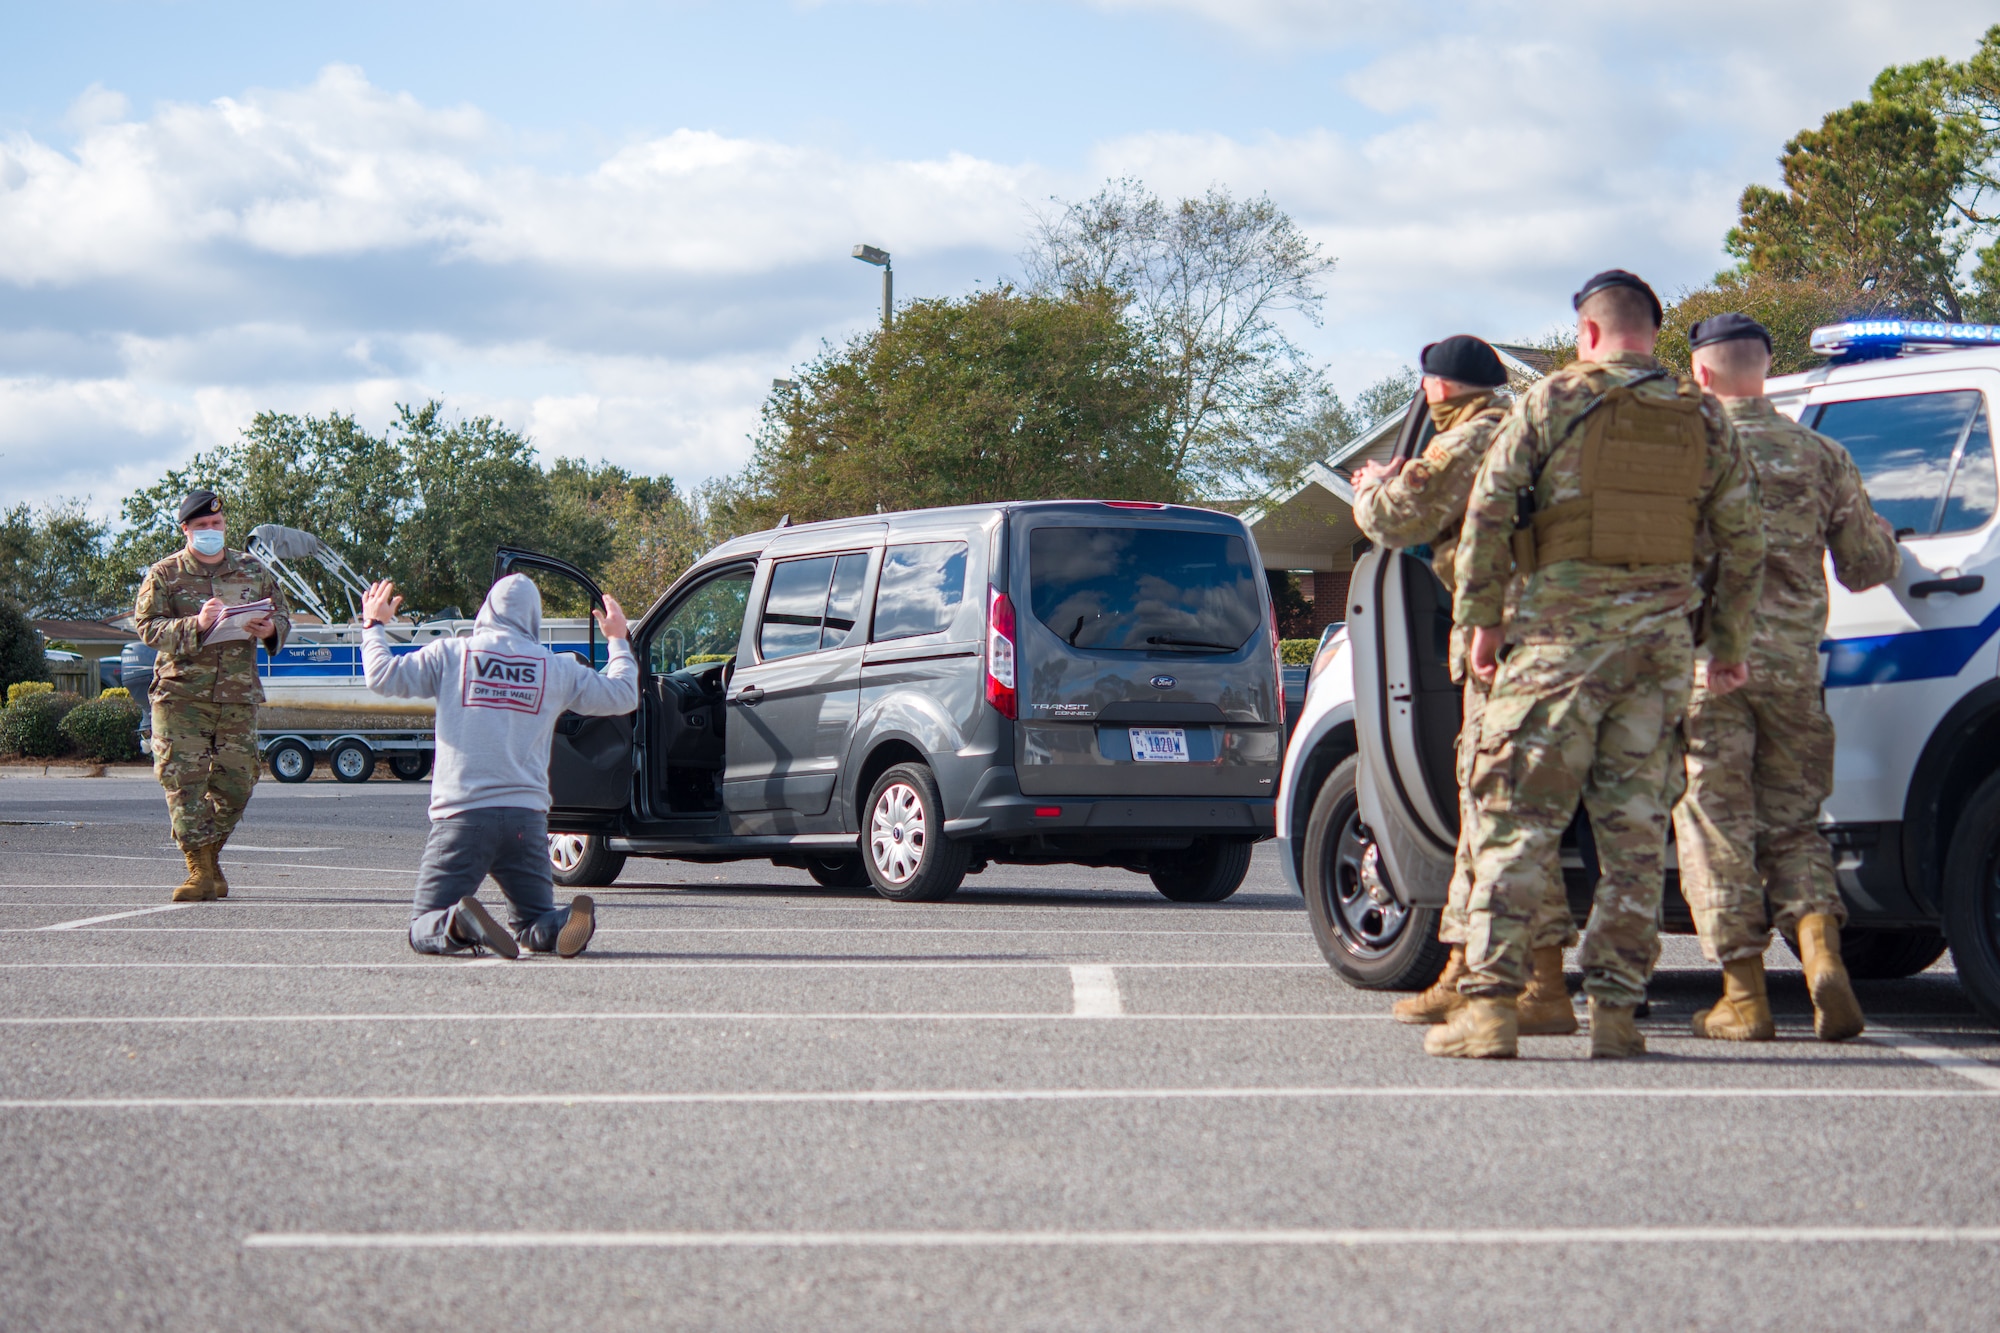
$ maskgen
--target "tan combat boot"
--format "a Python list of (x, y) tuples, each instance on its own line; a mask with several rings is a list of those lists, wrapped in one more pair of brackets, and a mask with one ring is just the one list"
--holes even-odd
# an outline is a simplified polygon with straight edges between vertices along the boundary
[(172, 902), (188, 902), (211, 901), (215, 896), (213, 886), (208, 876), (202, 855), (202, 849), (183, 847), (182, 851), (188, 871), (187, 879), (173, 891)]
[(1646, 1054), (1645, 1040), (1636, 1027), (1634, 1006), (1610, 1006), (1593, 997), (1589, 1001), (1591, 1059), (1628, 1058)]
[(1518, 1002), (1518, 1031), (1521, 1036), (1575, 1034), (1580, 1026), (1569, 994), (1564, 983), (1562, 946), (1548, 946), (1533, 950), (1533, 972), (1528, 985)]
[(1482, 997), (1466, 997), (1447, 1022), (1424, 1035), (1424, 1049), (1428, 1055), (1447, 1057), (1511, 1059), (1517, 1056), (1517, 997)]
[(1815, 1032), (1822, 1041), (1841, 1041), (1858, 1035), (1864, 1030), (1865, 1022), (1840, 953), (1838, 922), (1829, 914), (1812, 914), (1801, 919), (1798, 929), (1799, 950), (1815, 1014)]
[(225, 840), (207, 845), (201, 849), (205, 866), (210, 873), (216, 891), (214, 896), (218, 899), (228, 898), (228, 885), (221, 869), (219, 859)]
[(1421, 1025), (1446, 1023), (1464, 1005), (1465, 1000), (1457, 991), (1458, 980), (1465, 974), (1464, 945), (1452, 945), (1444, 970), (1433, 984), (1426, 990), (1398, 1001), (1392, 1007), (1392, 1016), (1398, 1022)]
[(1761, 956), (1727, 962), (1723, 965), (1724, 985), (1723, 999), (1713, 1007), (1699, 1011), (1692, 1019), (1692, 1029), (1697, 1036), (1713, 1039), (1740, 1041), (1769, 1041), (1775, 1038), (1775, 1026), (1767, 995), (1765, 970)]

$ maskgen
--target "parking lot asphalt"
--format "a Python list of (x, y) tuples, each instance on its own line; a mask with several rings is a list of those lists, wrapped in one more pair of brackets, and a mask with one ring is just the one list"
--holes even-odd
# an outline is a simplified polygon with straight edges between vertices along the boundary
[(993, 867), (941, 905), (896, 905), (767, 866), (634, 861), (600, 900), (600, 934), (577, 961), (420, 958), (403, 937), (427, 784), (261, 786), (227, 855), (228, 901), (172, 907), (179, 870), (157, 789), (144, 773), (97, 779), (0, 776), (0, 1324), (23, 1328), (1076, 1328), (1991, 1329), (2000, 1227), (2000, 1039), (1961, 996), (1947, 960), (1915, 979), (1860, 986), (1870, 1037), (1838, 1046), (1815, 1042), (1797, 966), (1779, 945), (1770, 958), (1780, 1040), (1746, 1047), (1693, 1040), (1687, 1020), (1719, 987), (1688, 939), (1667, 941), (1641, 1061), (1590, 1063), (1585, 1038), (1529, 1039), (1513, 1064), (1429, 1060), (1377, 995), (1335, 982), (1267, 848), (1227, 904), (1177, 907), (1127, 872)]

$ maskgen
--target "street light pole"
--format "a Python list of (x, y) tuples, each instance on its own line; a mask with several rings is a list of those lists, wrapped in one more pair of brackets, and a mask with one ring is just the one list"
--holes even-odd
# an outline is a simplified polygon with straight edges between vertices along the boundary
[(885, 330), (891, 326), (893, 311), (893, 278), (890, 253), (872, 245), (858, 244), (852, 248), (852, 257), (872, 265), (881, 266), (883, 273), (882, 321)]

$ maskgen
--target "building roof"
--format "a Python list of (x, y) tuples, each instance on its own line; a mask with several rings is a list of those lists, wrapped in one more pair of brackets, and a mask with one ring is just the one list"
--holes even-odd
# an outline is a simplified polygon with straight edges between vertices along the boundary
[(31, 624), (47, 639), (78, 643), (110, 643), (121, 644), (138, 640), (138, 634), (98, 620), (35, 619)]

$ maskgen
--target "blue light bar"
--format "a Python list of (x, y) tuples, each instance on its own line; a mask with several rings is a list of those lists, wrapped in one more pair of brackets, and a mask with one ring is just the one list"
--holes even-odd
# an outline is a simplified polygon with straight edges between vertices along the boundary
[(1972, 324), (1895, 320), (1865, 320), (1815, 328), (1810, 337), (1810, 346), (1815, 352), (1844, 359), (1860, 359), (1895, 355), (1908, 345), (1940, 347), (1971, 347), (2000, 345), (2000, 325)]

